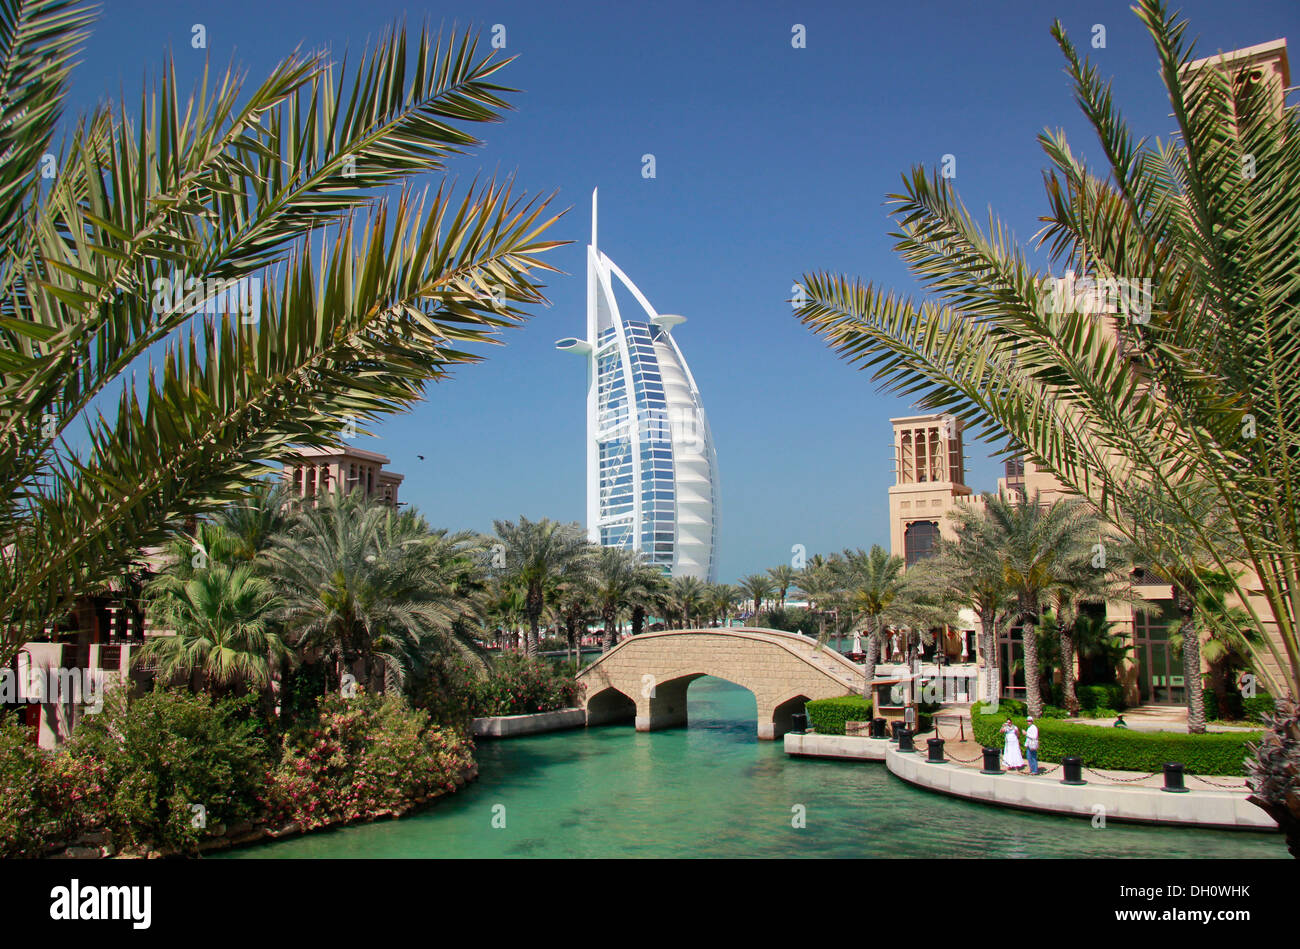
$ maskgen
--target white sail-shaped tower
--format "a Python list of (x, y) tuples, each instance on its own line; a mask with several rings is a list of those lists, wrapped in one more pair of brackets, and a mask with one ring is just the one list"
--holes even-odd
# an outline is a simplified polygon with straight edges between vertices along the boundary
[[(685, 317), (658, 313), (641, 292), (597, 245), (597, 194), (593, 190), (591, 243), (587, 255), (587, 337), (558, 340), (557, 349), (582, 355), (587, 364), (587, 426), (586, 449), (588, 535), (593, 542), (643, 551), (648, 559), (673, 577), (690, 576), (715, 582), (718, 515), (716, 454), (698, 388), (672, 332)], [(622, 283), (643, 312), (621, 314), (614, 292), (614, 279)]]

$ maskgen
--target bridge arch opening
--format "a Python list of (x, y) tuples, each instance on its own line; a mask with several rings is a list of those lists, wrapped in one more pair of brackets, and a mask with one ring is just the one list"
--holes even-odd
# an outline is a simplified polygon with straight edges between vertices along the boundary
[(594, 695), (587, 701), (587, 726), (635, 720), (637, 712), (635, 700), (614, 687), (608, 687)]
[(773, 738), (780, 738), (793, 729), (792, 715), (804, 713), (805, 704), (810, 700), (808, 696), (800, 694), (778, 704), (774, 707), (772, 716)]

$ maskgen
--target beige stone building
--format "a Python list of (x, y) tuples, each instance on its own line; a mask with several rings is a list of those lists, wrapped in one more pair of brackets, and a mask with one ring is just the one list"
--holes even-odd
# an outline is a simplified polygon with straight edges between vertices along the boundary
[(383, 469), (392, 460), (379, 453), (350, 447), (338, 450), (303, 448), (293, 457), (284, 461), (283, 478), (294, 497), (309, 498), (328, 493), (341, 486), (344, 490), (349, 491), (359, 488), (369, 497), (378, 497), (392, 505), (398, 505), (398, 490), (405, 476)]
[[(952, 513), (964, 506), (979, 508), (985, 502), (966, 485), (962, 426), (958, 420), (939, 413), (892, 418), (896, 477), (889, 491), (891, 552), (910, 565), (927, 556), (936, 538), (954, 538)], [(1136, 569), (1130, 577), (1132, 594), (1157, 606), (1154, 612), (1137, 611), (1125, 601), (1107, 603), (1104, 615), (1114, 624), (1113, 631), (1132, 647), (1128, 658), (1120, 664), (1119, 678), (1130, 704), (1185, 704), (1186, 693), (1181, 660), (1175, 656), (1168, 640), (1179, 624), (1170, 586)], [(1210, 67), (1228, 70), (1250, 69), (1249, 80), (1262, 84), (1280, 114), (1291, 81), (1285, 39), (1278, 40), (1197, 60), (1187, 67), (1192, 74)], [(1049, 504), (1071, 494), (1051, 473), (1042, 469), (1030, 459), (1016, 458), (1007, 461), (1004, 476), (998, 479), (997, 494), (1022, 501), (1037, 494), (1041, 502)], [(1004, 695), (1022, 696), (1024, 675), (1011, 673), (1024, 655), (1018, 631), (1002, 631), (995, 657), (977, 656), (980, 667), (993, 660), (999, 670)], [(963, 614), (963, 647), (972, 640), (977, 643), (978, 620), (968, 611)], [(1123, 349), (1123, 331), (1114, 318), (1098, 311), (1098, 316), (1110, 329)], [(1251, 603), (1262, 616), (1270, 615), (1262, 596)], [(944, 648), (952, 656), (954, 639), (949, 633)], [(1202, 657), (1202, 672), (1209, 671)]]

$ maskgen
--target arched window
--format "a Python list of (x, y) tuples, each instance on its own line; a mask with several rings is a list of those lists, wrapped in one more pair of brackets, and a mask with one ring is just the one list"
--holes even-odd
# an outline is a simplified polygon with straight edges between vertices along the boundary
[(930, 555), (936, 542), (940, 535), (938, 523), (931, 521), (917, 521), (909, 524), (905, 527), (904, 539), (905, 553), (905, 563), (909, 566)]

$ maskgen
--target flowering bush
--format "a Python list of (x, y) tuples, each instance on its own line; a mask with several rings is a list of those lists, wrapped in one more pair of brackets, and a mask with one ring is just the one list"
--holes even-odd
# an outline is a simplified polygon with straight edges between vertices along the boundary
[(0, 720), (0, 857), (38, 857), (50, 846), (75, 839), (81, 833), (103, 823), (105, 801), (105, 776), (102, 764), (40, 749), (31, 741), (30, 730), (8, 715)]
[(253, 709), (254, 697), (214, 699), (182, 689), (159, 689), (128, 702), (125, 688), (111, 691), (100, 714), (85, 717), (60, 755), (83, 769), (102, 769), (107, 824), (117, 845), (195, 851), (197, 842), (217, 825), (258, 817), (261, 793), (270, 761), (268, 747)]
[(432, 725), (426, 712), (409, 708), (399, 693), (380, 698), (360, 691), (350, 700), (334, 693), (320, 698), (317, 723), (285, 738), (281, 762), (271, 775), (266, 804), (269, 816), (278, 821), (297, 821), (304, 829), (405, 810), (413, 800), (455, 790), (455, 779), (473, 764), (472, 743), (457, 733)]
[(507, 653), (496, 660), (490, 675), (476, 683), (473, 706), (475, 715), (484, 717), (535, 713), (573, 707), (580, 701), (582, 686), (571, 676), (562, 674), (548, 661), (538, 658), (530, 658), (521, 653)]

